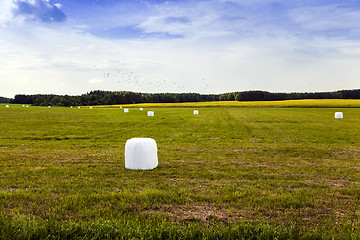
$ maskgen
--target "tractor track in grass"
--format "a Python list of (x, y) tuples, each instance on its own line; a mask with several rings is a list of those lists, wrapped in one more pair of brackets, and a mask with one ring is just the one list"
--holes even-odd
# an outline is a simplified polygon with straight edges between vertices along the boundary
[[(262, 139), (274, 141), (274, 139), (280, 139), (277, 141), (289, 142), (292, 137), (289, 133), (287, 133), (282, 129), (274, 125), (277, 123), (280, 124), (285, 122), (283, 119), (279, 118), (274, 119), (273, 115), (268, 115), (263, 114), (266, 120), (255, 119), (248, 114), (246, 115), (241, 113), (236, 109), (229, 109), (228, 112), (233, 118), (235, 120), (240, 123), (243, 123), (245, 128), (250, 132), (253, 137), (251, 141), (255, 141), (254, 142), (262, 140)], [(261, 109), (257, 109), (257, 111), (261, 111)]]
[[(207, 119), (209, 113), (205, 112), (204, 112), (200, 114), (202, 115), (198, 115), (195, 117), (197, 121), (194, 123), (190, 124), (186, 121), (182, 121), (181, 124), (176, 126), (179, 130), (167, 138), (167, 140), (171, 141), (177, 138), (191, 134), (192, 136), (192, 132), (202, 132), (199, 130), (204, 129), (204, 124)], [(193, 121), (195, 120), (193, 119), (192, 119)]]

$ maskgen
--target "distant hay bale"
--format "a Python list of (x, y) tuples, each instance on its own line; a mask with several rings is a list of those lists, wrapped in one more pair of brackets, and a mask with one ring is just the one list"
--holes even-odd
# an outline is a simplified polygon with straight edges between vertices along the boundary
[(124, 113), (130, 112), (129, 111), (129, 109), (124, 109)]
[(70, 108), (73, 108), (73, 106), (70, 106)]
[(148, 111), (147, 114), (147, 116), (154, 116), (154, 111)]
[(335, 119), (343, 119), (343, 113), (341, 112), (335, 112)]
[(9, 108), (9, 105), (6, 105), (6, 108)]
[(80, 106), (77, 107), (80, 108)]
[(30, 106), (26, 105), (27, 108)]
[(48, 108), (51, 108), (51, 106), (48, 106)]
[(119, 107), (122, 108), (122, 106)]
[(140, 111), (143, 111), (143, 108), (140, 108)]
[(194, 110), (193, 113), (194, 115), (198, 115), (199, 113), (199, 111), (198, 110)]
[(22, 107), (25, 107), (25, 105), (22, 105)]
[(135, 170), (150, 170), (156, 168), (158, 165), (157, 149), (156, 140), (149, 138), (132, 138), (127, 140), (125, 146), (125, 168)]

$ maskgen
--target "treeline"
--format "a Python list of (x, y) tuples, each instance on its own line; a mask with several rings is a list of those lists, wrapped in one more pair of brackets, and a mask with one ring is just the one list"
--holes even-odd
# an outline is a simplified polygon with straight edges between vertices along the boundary
[(220, 94), (219, 101), (265, 101), (288, 100), (311, 99), (360, 99), (360, 88), (355, 90), (343, 90), (331, 92), (297, 93), (272, 93), (265, 91), (253, 91), (235, 92), (223, 94)]
[(90, 92), (79, 96), (59, 95), (43, 95), (45, 94), (29, 95), (19, 94), (10, 102), (20, 104), (30, 104), (38, 106), (70, 106), (103, 105), (128, 104), (143, 103), (168, 103), (191, 102), (225, 101), (263, 101), (286, 100), (309, 99), (360, 99), (360, 89), (355, 90), (343, 90), (332, 92), (297, 93), (273, 93), (265, 91), (253, 91), (233, 92), (221, 94), (209, 94), (187, 93), (142, 93), (123, 91), (103, 91), (99, 90)]
[(11, 101), (11, 99), (9, 98), (4, 97), (0, 97), (0, 103), (10, 103)]
[(33, 95), (16, 95), (12, 102), (20, 104), (31, 104), (37, 106), (71, 106), (102, 105), (129, 104), (142, 103), (166, 103), (189, 102), (212, 101), (218, 101), (220, 95), (203, 95), (196, 93), (179, 93), (181, 94), (173, 93), (142, 93), (123, 91), (119, 92), (105, 91), (96, 90), (79, 96), (59, 95), (45, 95), (41, 94)]

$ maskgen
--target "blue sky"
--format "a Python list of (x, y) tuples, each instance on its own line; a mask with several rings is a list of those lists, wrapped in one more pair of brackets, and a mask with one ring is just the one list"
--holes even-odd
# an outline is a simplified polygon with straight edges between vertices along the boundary
[(16, 94), (26, 94), (45, 93), (78, 95), (92, 90), (125, 90), (145, 92), (186, 92), (217, 93), (250, 90), (265, 90), (275, 92), (327, 91), (360, 88), (360, 1), (335, 1), (241, 0), (181, 0), (177, 1), (149, 0), (79, 0), (0, 0), (0, 96), (12, 97)]

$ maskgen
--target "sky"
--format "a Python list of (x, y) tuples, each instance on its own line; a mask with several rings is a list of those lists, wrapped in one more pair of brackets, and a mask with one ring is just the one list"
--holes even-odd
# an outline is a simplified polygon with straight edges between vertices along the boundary
[(0, 96), (13, 97), (17, 94), (58, 94), (79, 95), (94, 90), (129, 91), (154, 93), (159, 92), (194, 92), (206, 94), (253, 90), (261, 90), (275, 92), (313, 92), (360, 88), (360, 1), (350, 0), (192, 0), (0, 0)]

